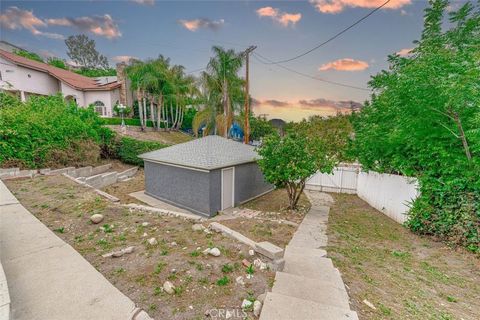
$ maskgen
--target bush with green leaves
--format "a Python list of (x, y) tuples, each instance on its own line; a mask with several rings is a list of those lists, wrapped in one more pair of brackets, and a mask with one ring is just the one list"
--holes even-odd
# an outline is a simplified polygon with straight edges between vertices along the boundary
[(48, 166), (61, 166), (75, 163), (82, 165), (96, 162), (102, 153), (102, 145), (107, 144), (114, 136), (112, 131), (102, 126), (102, 122), (92, 108), (80, 108), (73, 104), (67, 104), (61, 95), (42, 97), (31, 96), (27, 102), (23, 103), (5, 93), (0, 93), (0, 166), (12, 166), (17, 165), (21, 167), (36, 168)]
[(389, 57), (390, 67), (372, 78), (370, 85), (375, 93), (360, 113), (353, 117), (355, 132), (353, 150), (365, 169), (413, 176), (418, 179), (421, 194), (413, 204), (406, 224), (415, 232), (432, 235), (440, 239), (464, 246), (473, 252), (480, 252), (480, 121), (480, 9), (479, 5), (467, 3), (456, 11), (449, 13), (449, 29), (443, 29), (445, 16), (449, 1), (435, 0), (425, 12), (425, 24), (421, 39), (415, 43), (416, 47), (406, 58), (395, 54)]
[(335, 162), (327, 156), (326, 149), (320, 139), (296, 133), (289, 133), (282, 137), (275, 135), (266, 136), (261, 146), (257, 150), (260, 157), (258, 163), (267, 181), (277, 187), (286, 188), (289, 199), (289, 208), (292, 210), (296, 209), (298, 201), (304, 189), (306, 180), (318, 171), (329, 173), (332, 171)]
[(158, 142), (148, 141), (142, 141), (138, 140), (128, 137), (123, 137), (118, 141), (117, 154), (118, 158), (123, 162), (140, 166), (143, 166), (143, 160), (137, 157), (140, 154), (159, 149), (163, 148), (167, 146)]

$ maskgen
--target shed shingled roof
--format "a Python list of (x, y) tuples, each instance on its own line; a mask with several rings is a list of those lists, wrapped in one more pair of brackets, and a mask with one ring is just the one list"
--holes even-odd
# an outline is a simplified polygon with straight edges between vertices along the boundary
[(258, 155), (253, 146), (248, 145), (218, 136), (212, 135), (190, 141), (139, 155), (139, 157), (147, 161), (159, 162), (169, 164), (205, 170), (212, 170), (256, 161)]

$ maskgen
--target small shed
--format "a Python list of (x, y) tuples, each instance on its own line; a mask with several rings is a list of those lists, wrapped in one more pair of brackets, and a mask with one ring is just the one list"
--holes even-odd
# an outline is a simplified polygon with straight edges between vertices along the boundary
[(145, 178), (145, 193), (160, 200), (204, 216), (214, 216), (218, 211), (233, 207), (271, 191), (274, 187), (265, 181), (264, 177), (256, 161), (258, 157), (254, 147), (218, 136), (212, 135), (143, 154), (138, 156), (144, 160)]

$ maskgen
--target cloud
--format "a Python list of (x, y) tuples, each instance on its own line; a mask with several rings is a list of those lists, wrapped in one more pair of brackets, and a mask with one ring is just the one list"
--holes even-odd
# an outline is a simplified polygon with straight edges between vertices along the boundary
[(138, 4), (152, 6), (155, 4), (155, 0), (131, 0), (129, 1), (134, 2)]
[(0, 15), (0, 26), (12, 30), (18, 30), (25, 29), (29, 31), (34, 35), (38, 36), (42, 36), (53, 39), (64, 39), (64, 36), (60, 34), (40, 31), (38, 28), (44, 28), (48, 25), (42, 20), (34, 15), (33, 11), (23, 10), (15, 6), (11, 6), (2, 13)]
[(342, 71), (361, 71), (367, 69), (369, 66), (368, 62), (363, 61), (359, 60), (355, 60), (350, 58), (346, 58), (344, 59), (340, 59), (324, 64), (318, 68), (321, 71), (333, 70)]
[(117, 24), (110, 15), (106, 14), (104, 15), (97, 15), (89, 17), (65, 18), (49, 19), (45, 20), (48, 25), (60, 26), (69, 27), (74, 27), (83, 32), (89, 32), (99, 36), (105, 37), (109, 39), (117, 38), (122, 36)]
[[(356, 8), (354, 7), (363, 8), (370, 8), (372, 9), (378, 7), (383, 4), (386, 0), (308, 0), (319, 12), (333, 14), (338, 13), (342, 11), (347, 7)], [(382, 8), (393, 9), (398, 9), (404, 6), (412, 3), (412, 0), (392, 0)]]
[(321, 98), (316, 98), (318, 99), (300, 100), (293, 102), (276, 100), (272, 99), (262, 100), (252, 99), (252, 106), (261, 109), (271, 107), (275, 108), (269, 110), (279, 109), (286, 110), (293, 112), (300, 109), (305, 110), (311, 110), (322, 113), (333, 115), (339, 112), (344, 113), (348, 113), (353, 110), (360, 110), (363, 106), (360, 102), (342, 100), (338, 101)]
[(257, 15), (260, 17), (269, 17), (271, 18), (278, 23), (285, 27), (287, 27), (291, 24), (293, 26), (298, 22), (301, 20), (302, 15), (299, 13), (291, 13), (281, 12), (279, 9), (268, 6), (267, 7), (263, 7), (256, 10)]
[(212, 20), (204, 18), (198, 18), (200, 19), (184, 20), (178, 20), (178, 23), (185, 28), (190, 31), (194, 32), (198, 30), (199, 29), (209, 29), (215, 31), (220, 29), (224, 24), (224, 19), (216, 20)]
[(115, 62), (119, 63), (123, 62), (127, 63), (128, 62), (132, 59), (133, 59), (137, 60), (138, 58), (133, 56), (125, 55), (119, 55), (121, 56), (116, 56), (112, 57), (112, 60)]
[(404, 48), (397, 52), (398, 55), (403, 56), (408, 56), (414, 48)]

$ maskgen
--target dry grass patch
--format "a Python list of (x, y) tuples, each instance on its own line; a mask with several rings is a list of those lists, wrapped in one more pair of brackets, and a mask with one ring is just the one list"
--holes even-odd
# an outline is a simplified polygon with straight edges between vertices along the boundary
[(119, 182), (115, 183), (104, 188), (102, 190), (120, 199), (121, 203), (135, 203), (144, 205), (146, 204), (135, 198), (130, 196), (131, 193), (144, 190), (145, 186), (144, 172), (143, 168), (139, 168), (137, 172), (131, 179), (127, 181)]
[[(331, 194), (335, 199), (335, 203), (330, 212), (328, 229), (329, 245), (327, 250), (334, 263), (341, 271), (345, 282), (348, 286), (354, 309), (358, 312), (361, 319), (473, 319), (480, 319), (480, 260), (472, 254), (446, 247), (443, 243), (434, 242), (431, 238), (414, 235), (405, 228), (374, 209), (356, 196), (351, 195)], [(376, 311), (370, 308), (362, 302), (365, 298), (375, 305)]]
[[(246, 279), (246, 271), (241, 262), (244, 257), (252, 261), (255, 257), (248, 257), (248, 247), (240, 244), (217, 233), (209, 234), (202, 231), (192, 231), (192, 223), (178, 218), (160, 216), (131, 210), (108, 202), (91, 191), (61, 176), (50, 176), (32, 179), (10, 180), (5, 182), (23, 205), (61, 238), (72, 246), (113, 284), (156, 319), (204, 319), (206, 310), (223, 307), (231, 308), (240, 306), (243, 299), (255, 297), (264, 292), (273, 282), (274, 272), (255, 270), (253, 279)], [(118, 258), (103, 258), (102, 254), (122, 249), (131, 246), (135, 246), (134, 252)], [(173, 282), (176, 288), (174, 295), (169, 295), (160, 288), (166, 280)], [(218, 247), (222, 254), (218, 257), (205, 255), (201, 252), (208, 247)], [(97, 212), (104, 215), (104, 221), (97, 225), (91, 223), (89, 217)], [(237, 285), (235, 279), (239, 276), (244, 276), (245, 286)], [(152, 246), (146, 240), (154, 236), (159, 243)]]
[(290, 225), (276, 221), (272, 221), (260, 219), (236, 218), (236, 219), (220, 221), (220, 223), (232, 229), (257, 242), (268, 241), (278, 246), (283, 248), (287, 245), (296, 229), (295, 226)]
[[(177, 131), (165, 131), (161, 130), (159, 131), (155, 131), (151, 128), (147, 128), (146, 131), (142, 132), (139, 127), (133, 126), (128, 126), (127, 130), (125, 135), (139, 140), (153, 141), (158, 142), (165, 144), (171, 145), (186, 142), (191, 140), (194, 138), (187, 134)], [(107, 125), (107, 127), (122, 135), (121, 130), (121, 126), (117, 125)]]
[(311, 205), (307, 197), (303, 193), (301, 196), (298, 203), (298, 207), (296, 211), (288, 210), (288, 196), (285, 189), (276, 189), (268, 193), (244, 204), (239, 208), (246, 208), (259, 211), (262, 211), (262, 216), (266, 218), (282, 219), (298, 223), (302, 221), (304, 216), (308, 211), (310, 209)]

